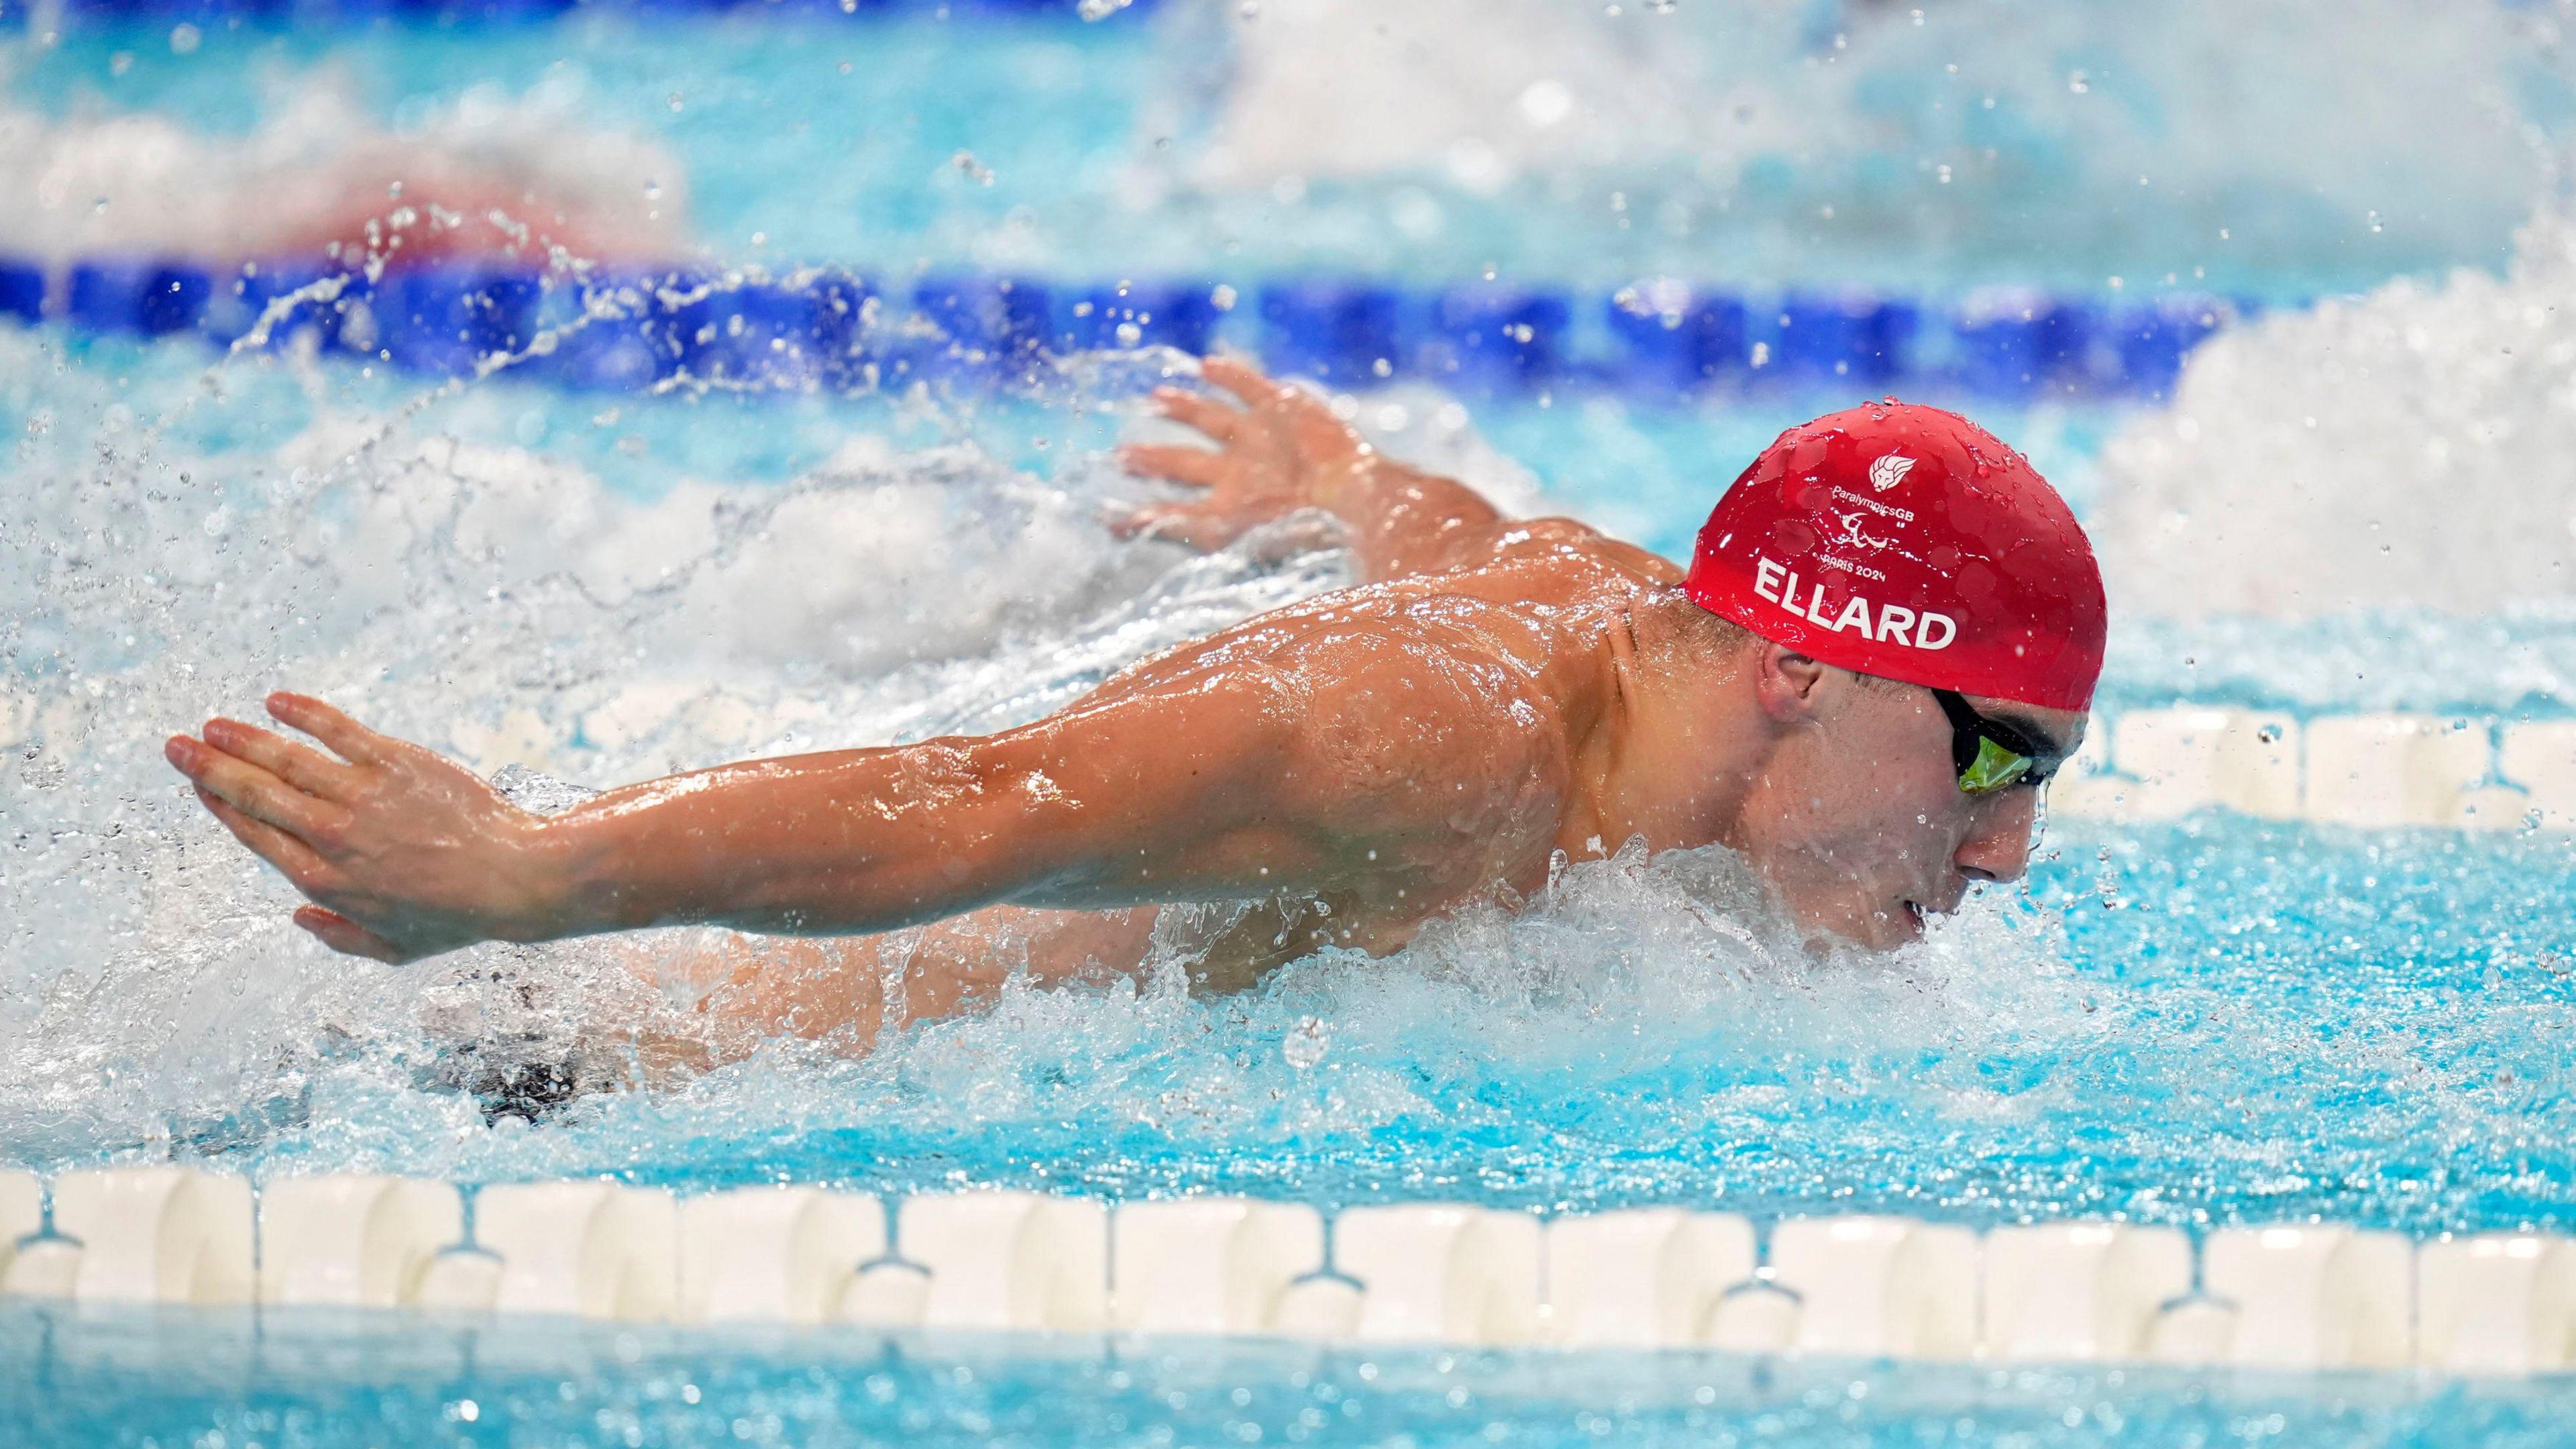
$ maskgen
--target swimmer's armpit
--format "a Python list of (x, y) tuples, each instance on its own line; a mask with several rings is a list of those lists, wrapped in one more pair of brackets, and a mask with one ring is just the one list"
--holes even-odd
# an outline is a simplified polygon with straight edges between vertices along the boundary
[(1335, 414), (1323, 399), (1227, 358), (1209, 358), (1202, 374), (1240, 402), (1176, 388), (1160, 389), (1153, 399), (1161, 414), (1204, 435), (1215, 447), (1133, 444), (1120, 452), (1130, 471), (1200, 490), (1187, 499), (1140, 508), (1117, 523), (1123, 533), (1153, 533), (1204, 549), (1221, 548), (1251, 529), (1302, 508), (1321, 509), (1341, 521), (1364, 582), (1453, 569), (1490, 556), (1501, 530), (1502, 515), (1464, 483), (1422, 472), (1383, 456)]

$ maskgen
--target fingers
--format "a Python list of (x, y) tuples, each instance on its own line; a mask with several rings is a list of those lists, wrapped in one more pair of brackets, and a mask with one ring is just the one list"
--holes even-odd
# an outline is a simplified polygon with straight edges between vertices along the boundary
[(282, 691), (270, 694), (265, 704), (274, 718), (318, 739), (353, 764), (383, 762), (396, 742), (363, 727), (345, 713), (315, 698)]
[(1225, 519), (1192, 504), (1144, 506), (1110, 524), (1112, 531), (1124, 539), (1145, 535), (1166, 539), (1205, 551), (1217, 550), (1231, 541), (1235, 531)]
[(1224, 480), (1227, 464), (1224, 455), (1194, 446), (1133, 444), (1118, 450), (1122, 464), (1130, 473), (1212, 488)]
[(1238, 397), (1249, 407), (1257, 408), (1298, 397), (1293, 389), (1271, 379), (1250, 365), (1229, 358), (1211, 357), (1203, 361), (1201, 371), (1204, 378)]
[[(198, 798), (240, 840), (287, 876), (300, 889), (311, 895), (325, 887), (335, 873), (297, 839), (246, 814), (200, 788)], [(309, 905), (295, 911), (294, 922), (338, 951), (398, 964), (410, 957), (390, 942), (324, 907)]]
[(1253, 412), (1268, 412), (1288, 418), (1310, 445), (1314, 437), (1330, 434), (1356, 440), (1358, 435), (1324, 398), (1297, 384), (1276, 381), (1243, 363), (1219, 358), (1203, 362), (1202, 376), (1236, 394)]
[(254, 726), (221, 718), (208, 721), (202, 732), (206, 742), (227, 753), (261, 767), (300, 790), (333, 801), (345, 801), (358, 784), (358, 772), (310, 747)]
[(165, 744), (165, 757), (198, 787), (257, 820), (291, 833), (307, 843), (338, 830), (346, 821), (346, 810), (295, 788), (271, 772), (204, 741), (176, 735)]
[(1153, 393), (1153, 401), (1162, 415), (1196, 430), (1221, 443), (1233, 441), (1245, 420), (1245, 415), (1233, 406), (1205, 395), (1172, 388), (1162, 388)]
[(296, 925), (314, 935), (333, 950), (399, 965), (410, 959), (410, 954), (386, 939), (329, 910), (316, 906), (306, 906), (297, 910), (292, 917)]
[(336, 877), (334, 872), (309, 846), (292, 836), (242, 811), (200, 787), (196, 792), (198, 798), (235, 837), (287, 877), (300, 890), (314, 895)]
[(1373, 454), (1375, 449), (1349, 424), (1332, 414), (1331, 410), (1319, 403), (1310, 408), (1301, 408), (1291, 417), (1290, 430), (1300, 451), (1315, 464), (1346, 464)]

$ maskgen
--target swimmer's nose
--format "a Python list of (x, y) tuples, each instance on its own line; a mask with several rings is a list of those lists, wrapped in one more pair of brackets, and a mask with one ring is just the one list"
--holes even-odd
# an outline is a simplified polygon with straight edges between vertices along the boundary
[(2007, 789), (1980, 804), (1968, 835), (1953, 854), (1954, 865), (1972, 881), (2011, 881), (2020, 878), (2028, 867), (2039, 792), (2032, 789)]

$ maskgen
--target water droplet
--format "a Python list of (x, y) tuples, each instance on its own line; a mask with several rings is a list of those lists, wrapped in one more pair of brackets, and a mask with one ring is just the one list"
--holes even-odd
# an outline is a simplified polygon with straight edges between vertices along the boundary
[(1281, 1054), (1290, 1066), (1301, 1071), (1313, 1067), (1325, 1057), (1329, 1050), (1330, 1034), (1325, 1022), (1313, 1017), (1303, 1017), (1283, 1037)]

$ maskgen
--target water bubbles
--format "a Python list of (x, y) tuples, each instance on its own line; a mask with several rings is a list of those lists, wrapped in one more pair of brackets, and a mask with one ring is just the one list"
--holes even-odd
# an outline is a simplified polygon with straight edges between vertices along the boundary
[(1282, 1040), (1281, 1055), (1289, 1066), (1300, 1071), (1312, 1068), (1323, 1060), (1330, 1047), (1330, 1029), (1320, 1018), (1305, 1017), (1293, 1024)]

